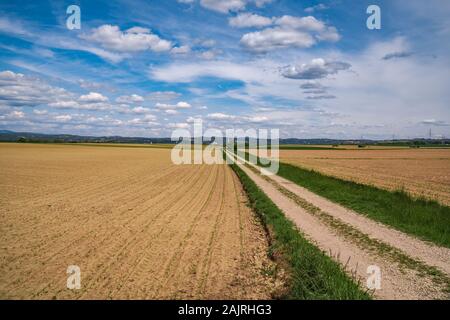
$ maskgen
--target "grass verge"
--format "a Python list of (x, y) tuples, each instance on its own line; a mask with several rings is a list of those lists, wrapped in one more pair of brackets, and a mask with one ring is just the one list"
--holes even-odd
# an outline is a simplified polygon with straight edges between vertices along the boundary
[(315, 171), (305, 169), (289, 164), (280, 163), (278, 175), (308, 189), (317, 194), (351, 209), (373, 219), (407, 233), (432, 242), (436, 244), (450, 248), (450, 207), (444, 206), (435, 201), (423, 199), (416, 199), (403, 191), (389, 191), (366, 185), (327, 176)]
[(366, 300), (371, 298), (369, 293), (361, 289), (358, 283), (347, 275), (341, 266), (302, 236), (293, 223), (285, 217), (283, 213), (256, 185), (236, 164), (230, 165), (238, 176), (247, 194), (251, 206), (271, 235), (270, 255), (285, 265), (291, 279), (289, 291), (284, 298), (291, 299), (322, 299), (339, 300), (343, 299), (356, 300)]

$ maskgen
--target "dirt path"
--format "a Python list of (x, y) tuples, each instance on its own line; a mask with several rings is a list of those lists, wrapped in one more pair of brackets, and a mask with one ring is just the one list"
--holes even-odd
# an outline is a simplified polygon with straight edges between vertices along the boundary
[[(174, 166), (170, 161), (170, 149), (102, 148), (77, 146), (21, 145), (0, 145), (0, 299), (164, 299), (183, 298), (266, 299), (282, 285), (271, 277), (264, 275), (263, 270), (271, 270), (273, 263), (267, 257), (268, 246), (263, 229), (247, 206), (245, 194), (234, 172), (225, 165)], [(66, 286), (68, 265), (78, 265), (81, 269), (81, 290), (68, 290)]]
[[(448, 298), (447, 294), (443, 292), (444, 285), (425, 272), (427, 266), (413, 259), (420, 259), (427, 263), (434, 265), (447, 273), (449, 256), (447, 249), (436, 247), (413, 238), (369, 220), (334, 204), (300, 188), (286, 180), (277, 176), (263, 177), (244, 165), (239, 165), (249, 176), (299, 228), (302, 233), (336, 260), (346, 267), (349, 274), (354, 274), (362, 284), (366, 284), (368, 275), (367, 268), (374, 265), (379, 267), (382, 273), (381, 284), (381, 289), (374, 292), (375, 297), (382, 299), (443, 299)], [(316, 210), (316, 214), (309, 210), (311, 203)], [(354, 238), (355, 233), (363, 236)], [(300, 201), (304, 201), (306, 205), (300, 205)], [(409, 264), (401, 263), (405, 259)], [(392, 251), (386, 250), (392, 246)], [(344, 233), (350, 228), (350, 232)]]
[(363, 216), (338, 204), (332, 202), (290, 181), (279, 176), (271, 176), (273, 180), (284, 188), (336, 218), (356, 228), (370, 237), (384, 242), (394, 247), (399, 249), (408, 255), (424, 262), (429, 265), (434, 266), (446, 273), (450, 275), (450, 249), (437, 246), (431, 243), (425, 242)]

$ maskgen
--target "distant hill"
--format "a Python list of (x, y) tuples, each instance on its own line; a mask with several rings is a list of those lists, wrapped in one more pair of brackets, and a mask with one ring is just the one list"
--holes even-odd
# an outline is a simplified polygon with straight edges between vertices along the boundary
[[(139, 144), (150, 144), (157, 143), (172, 144), (176, 143), (169, 138), (158, 138), (130, 137), (114, 136), (85, 136), (65, 134), (49, 134), (25, 132), (16, 132), (8, 130), (0, 130), (0, 142), (24, 142), (47, 143), (116, 143)], [(310, 139), (288, 138), (286, 139), (280, 139), (280, 144), (284, 145), (288, 144), (293, 145), (339, 145), (344, 144), (367, 145), (400, 146), (405, 146), (448, 145), (450, 144), (450, 139), (424, 139), (402, 140), (369, 140), (361, 139), (355, 140), (321, 139)], [(208, 144), (208, 138), (204, 141)]]
[(5, 142), (28, 142), (51, 143), (134, 143), (139, 144), (162, 143), (173, 143), (170, 138), (152, 138), (132, 137), (110, 136), (84, 136), (64, 134), (48, 134), (24, 132), (15, 132), (7, 130), (0, 130), (0, 141)]

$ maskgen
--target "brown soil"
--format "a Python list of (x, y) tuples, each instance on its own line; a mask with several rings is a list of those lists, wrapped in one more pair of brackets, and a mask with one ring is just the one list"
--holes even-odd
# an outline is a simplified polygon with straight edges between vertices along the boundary
[[(12, 144), (0, 144), (0, 299), (124, 299), (128, 298), (145, 299), (182, 298), (267, 299), (282, 286), (282, 282), (267, 275), (274, 265), (267, 257), (267, 242), (263, 230), (246, 204), (246, 199), (237, 177), (226, 165), (175, 166), (170, 162), (170, 149)], [(81, 269), (81, 290), (66, 289), (66, 270), (69, 265), (78, 265)]]
[(391, 190), (403, 189), (416, 196), (421, 196), (438, 201), (450, 206), (450, 149), (404, 149), (402, 150), (280, 150), (280, 158), (282, 162), (298, 165), (304, 168), (316, 170), (325, 174), (343, 179), (376, 186)]

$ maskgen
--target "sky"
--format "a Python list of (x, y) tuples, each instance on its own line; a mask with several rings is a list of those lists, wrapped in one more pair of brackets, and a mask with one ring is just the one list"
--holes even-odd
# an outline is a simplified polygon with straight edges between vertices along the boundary
[[(202, 119), (204, 128), (230, 129), (277, 128), (283, 138), (393, 139), (425, 137), (450, 138), (450, 1), (438, 0), (328, 0), (192, 0), (26, 1), (2, 1), (0, 5), (0, 129), (29, 132), (152, 137), (170, 137), (174, 129), (191, 129), (194, 119)], [(381, 11), (381, 29), (370, 30), (366, 25), (369, 5), (378, 5)], [(80, 29), (69, 29), (67, 9), (72, 4), (80, 7)]]

